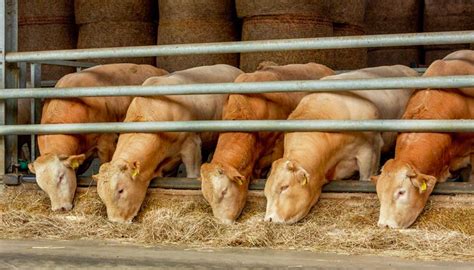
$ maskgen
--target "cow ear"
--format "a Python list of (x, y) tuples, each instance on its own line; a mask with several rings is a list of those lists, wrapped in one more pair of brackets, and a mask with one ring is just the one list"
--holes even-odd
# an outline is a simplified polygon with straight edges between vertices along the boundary
[(411, 180), (414, 186), (419, 189), (419, 193), (421, 194), (427, 192), (430, 194), (434, 188), (435, 185), (437, 181), (435, 177), (433, 176), (420, 173), (416, 173), (416, 176), (411, 178)]
[(84, 162), (86, 158), (85, 154), (81, 154), (79, 155), (74, 155), (70, 156), (65, 160), (63, 162), (66, 166), (71, 168), (75, 170)]
[(34, 174), (36, 174), (35, 167), (34, 168), (34, 163), (29, 163), (28, 166), (29, 170)]
[(138, 161), (134, 161), (132, 164), (131, 168), (132, 170), (132, 178), (135, 179), (136, 179), (136, 178), (140, 173), (140, 162)]
[(374, 185), (377, 185), (377, 183), (379, 176), (371, 176), (370, 179)]
[(308, 172), (301, 167), (299, 167), (298, 170), (297, 174), (301, 185), (304, 186), (309, 182), (309, 176)]
[(226, 168), (226, 172), (225, 172), (228, 178), (232, 181), (236, 183), (240, 186), (244, 184), (246, 180), (246, 179), (239, 171), (234, 168), (229, 166), (230, 167)]

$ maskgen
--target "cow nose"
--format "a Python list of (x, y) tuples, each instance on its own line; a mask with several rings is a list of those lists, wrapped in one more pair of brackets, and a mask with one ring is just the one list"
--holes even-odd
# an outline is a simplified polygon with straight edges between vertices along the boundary
[(383, 228), (388, 228), (389, 227), (388, 224), (387, 224), (383, 222), (378, 221), (380, 222), (378, 222), (378, 227)]
[(272, 222), (272, 217), (265, 217), (264, 221), (267, 222)]

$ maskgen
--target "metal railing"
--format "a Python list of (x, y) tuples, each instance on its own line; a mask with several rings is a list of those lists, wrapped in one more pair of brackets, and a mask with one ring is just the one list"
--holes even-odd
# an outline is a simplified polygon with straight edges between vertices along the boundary
[[(197, 94), (287, 92), (300, 91), (312, 92), (327, 91), (334, 91), (440, 87), (445, 88), (474, 87), (474, 76), (460, 76), (417, 78), (391, 78), (362, 80), (320, 81), (300, 81), (284, 82), (208, 84), (169, 86), (146, 86), (70, 88), (65, 91), (59, 91), (53, 88), (39, 89), (42, 79), (36, 74), (32, 76), (33, 88), (24, 88), (26, 84), (18, 81), (20, 77), (14, 64), (20, 63), (33, 63), (32, 72), (41, 71), (41, 63), (84, 67), (88, 67), (87, 63), (76, 63), (69, 61), (96, 58), (149, 57), (172, 55), (208, 54), (223, 53), (240, 53), (278, 51), (405, 46), (474, 43), (474, 31), (465, 31), (358, 36), (232, 42), (165, 45), (111, 48), (26, 52), (17, 52), (17, 8), (15, 0), (5, 0), (0, 5), (0, 31), (1, 45), (0, 61), (3, 67), (0, 89), (0, 134), (0, 155), (10, 154), (13, 148), (15, 137), (1, 137), (13, 134), (78, 133), (91, 132), (145, 132), (168, 131), (256, 131), (260, 130), (291, 131), (423, 131), (449, 132), (451, 131), (474, 132), (474, 120), (396, 120), (332, 121), (325, 120), (273, 121), (192, 121), (170, 122), (114, 123), (65, 124), (51, 125), (14, 125), (16, 116), (12, 114), (15, 108), (12, 98), (64, 98), (90, 96), (143, 96)], [(3, 149), (2, 138), (7, 138), (7, 149)]]

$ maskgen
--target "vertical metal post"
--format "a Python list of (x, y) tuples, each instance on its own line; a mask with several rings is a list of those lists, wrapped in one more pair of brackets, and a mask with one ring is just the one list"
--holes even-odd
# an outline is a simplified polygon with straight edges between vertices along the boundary
[[(18, 5), (16, 0), (4, 0), (0, 2), (0, 47), (1, 51), (0, 59), (2, 66), (2, 71), (0, 81), (0, 89), (13, 88), (18, 88), (19, 71), (16, 63), (6, 63), (5, 56), (7, 52), (17, 51), (18, 33)], [(0, 137), (0, 175), (4, 175), (7, 170), (15, 163), (17, 162), (17, 136), (7, 136), (3, 137)], [(7, 101), (0, 101), (0, 125), (9, 124), (16, 124), (17, 112), (17, 100), (9, 100)]]
[[(41, 83), (42, 65), (39, 63), (32, 63), (30, 68), (31, 72), (31, 83), (33, 88), (41, 88)], [(31, 115), (30, 119), (32, 124), (39, 124), (41, 119), (41, 99), (32, 99), (30, 104), (31, 108)], [(36, 159), (36, 154), (39, 153), (36, 142), (36, 135), (32, 133), (31, 138), (31, 147), (30, 151), (31, 155), (30, 160), (33, 161)]]

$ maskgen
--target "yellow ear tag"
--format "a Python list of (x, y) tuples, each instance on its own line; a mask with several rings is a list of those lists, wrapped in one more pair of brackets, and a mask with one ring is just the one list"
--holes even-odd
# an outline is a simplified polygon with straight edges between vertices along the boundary
[(236, 181), (238, 185), (243, 185), (243, 180), (241, 178), (237, 178)]
[(79, 162), (75, 160), (73, 161), (72, 162), (71, 166), (74, 170), (77, 169), (79, 166)]
[(132, 172), (132, 177), (134, 178), (139, 175), (139, 170), (138, 169), (134, 169)]
[(301, 183), (303, 186), (307, 184), (308, 180), (307, 176), (305, 175), (303, 175), (303, 182)]
[(421, 191), (423, 192), (427, 190), (427, 185), (425, 181), (423, 181), (421, 187)]

